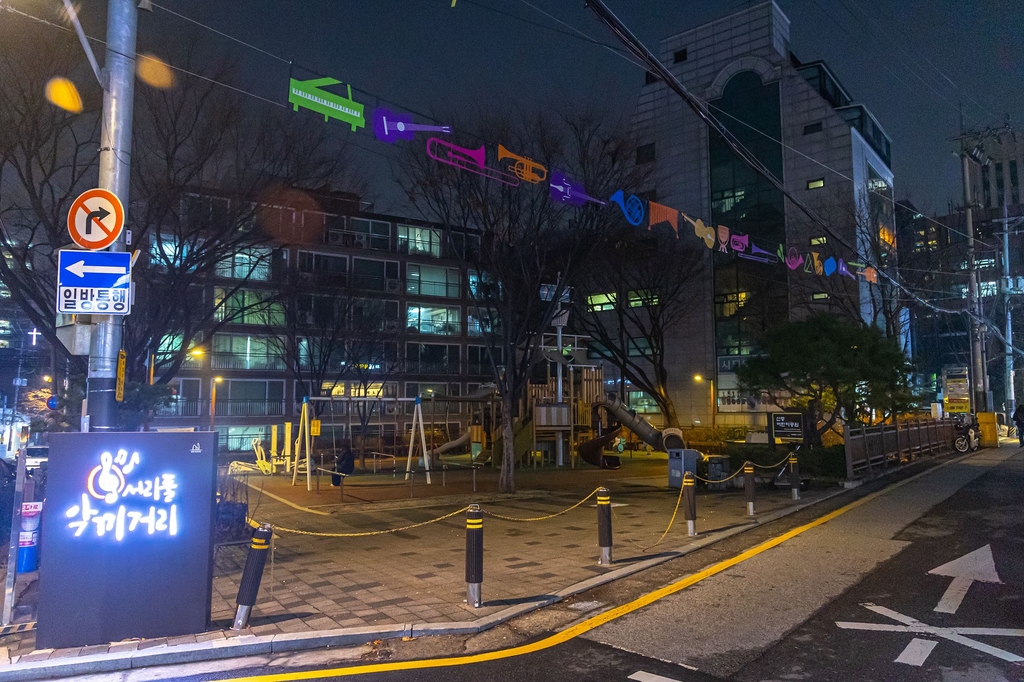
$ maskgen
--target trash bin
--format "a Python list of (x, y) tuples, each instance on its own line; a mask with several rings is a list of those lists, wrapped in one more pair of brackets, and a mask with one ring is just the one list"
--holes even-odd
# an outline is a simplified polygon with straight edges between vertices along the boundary
[(980, 412), (976, 414), (979, 427), (980, 447), (999, 447), (998, 434), (998, 426), (996, 413), (988, 412)]
[(681, 488), (683, 476), (685, 472), (690, 472), (696, 475), (696, 465), (697, 459), (700, 454), (697, 450), (687, 449), (670, 449), (668, 452), (668, 486), (671, 488)]

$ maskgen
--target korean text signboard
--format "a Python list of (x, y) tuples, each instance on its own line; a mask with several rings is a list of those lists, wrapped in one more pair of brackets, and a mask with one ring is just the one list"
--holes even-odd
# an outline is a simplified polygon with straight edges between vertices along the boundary
[(127, 252), (117, 252), (61, 250), (58, 257), (58, 289), (57, 311), (66, 314), (94, 314), (127, 315), (131, 309), (131, 264), (132, 254)]
[(772, 435), (773, 439), (794, 440), (802, 440), (804, 435), (803, 430), (802, 414), (798, 412), (770, 412)]
[(205, 631), (211, 604), (213, 526), (216, 483), (216, 436), (211, 432), (182, 433), (51, 433), (47, 496), (43, 519), (37, 644), (38, 648), (63, 648), (105, 643), (135, 637), (170, 637)]

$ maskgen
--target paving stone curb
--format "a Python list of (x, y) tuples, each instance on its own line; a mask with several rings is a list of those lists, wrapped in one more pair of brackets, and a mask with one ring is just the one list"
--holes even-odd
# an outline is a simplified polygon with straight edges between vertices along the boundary
[(478, 634), (517, 617), (562, 601), (567, 598), (683, 556), (767, 523), (772, 522), (848, 492), (840, 489), (815, 500), (785, 508), (731, 528), (715, 532), (677, 549), (664, 552), (574, 584), (560, 590), (471, 621), (399, 624), (380, 627), (341, 628), (317, 632), (282, 633), (273, 635), (243, 635), (172, 646), (165, 644), (144, 649), (132, 648), (122, 651), (26, 662), (14, 662), (0, 667), (0, 682), (16, 682), (120, 671), (138, 668), (187, 663), (333, 647), (360, 645), (378, 639), (443, 635), (461, 635)]

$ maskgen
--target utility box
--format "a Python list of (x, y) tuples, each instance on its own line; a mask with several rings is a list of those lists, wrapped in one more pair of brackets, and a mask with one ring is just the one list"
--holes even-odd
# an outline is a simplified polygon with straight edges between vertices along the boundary
[(668, 486), (671, 488), (681, 488), (683, 477), (686, 472), (696, 474), (696, 469), (697, 459), (700, 454), (697, 450), (687, 449), (670, 449), (668, 452)]
[[(707, 479), (710, 481), (721, 481), (728, 477), (730, 473), (730, 460), (728, 456), (724, 455), (709, 455), (706, 457), (707, 465)], [(727, 482), (720, 482), (718, 483), (708, 483), (708, 490), (726, 490), (731, 484)]]
[(998, 426), (996, 413), (990, 412), (978, 412), (977, 417), (979, 428), (980, 446), (995, 448), (999, 446), (998, 435)]

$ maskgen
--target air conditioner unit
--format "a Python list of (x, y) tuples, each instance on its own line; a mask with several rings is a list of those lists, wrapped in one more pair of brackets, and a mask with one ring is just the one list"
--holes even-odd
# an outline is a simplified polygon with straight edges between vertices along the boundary
[(368, 248), (368, 239), (367, 235), (361, 234), (354, 235), (353, 246), (357, 248)]
[(397, 332), (399, 328), (399, 324), (398, 320), (386, 320), (384, 324), (384, 328), (386, 332)]
[(385, 281), (385, 290), (389, 292), (398, 292), (400, 289), (400, 280), (393, 278), (386, 278)]
[(396, 402), (386, 402), (385, 405), (385, 414), (389, 416), (400, 414), (401, 410), (401, 405)]
[(327, 243), (336, 245), (343, 244), (345, 235), (345, 233), (340, 231), (331, 230), (327, 232)]

